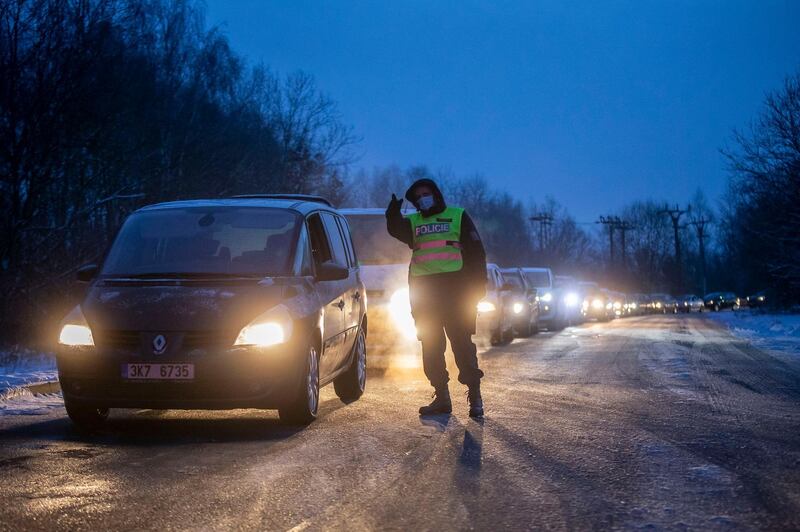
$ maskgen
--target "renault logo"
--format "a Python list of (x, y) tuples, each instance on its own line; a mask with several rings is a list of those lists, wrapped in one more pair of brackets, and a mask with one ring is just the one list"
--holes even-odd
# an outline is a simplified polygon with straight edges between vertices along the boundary
[(167, 345), (167, 341), (164, 335), (160, 334), (155, 336), (152, 343), (153, 351), (154, 354), (163, 354), (166, 349)]

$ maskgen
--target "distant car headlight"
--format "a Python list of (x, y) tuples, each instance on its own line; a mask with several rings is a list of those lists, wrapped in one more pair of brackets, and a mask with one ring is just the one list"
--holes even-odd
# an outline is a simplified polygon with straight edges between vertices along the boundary
[(622, 303), (618, 301), (616, 302), (614, 302), (613, 305), (614, 309), (618, 310), (622, 308)]
[(234, 344), (236, 346), (267, 347), (287, 342), (291, 336), (293, 328), (293, 321), (286, 307), (282, 305), (281, 304), (260, 316), (241, 330)]
[(480, 313), (484, 313), (493, 312), (496, 310), (496, 306), (492, 303), (488, 301), (480, 301), (477, 305), (477, 311)]
[(93, 336), (91, 331), (79, 306), (77, 306), (63, 319), (61, 329), (59, 335), (59, 344), (67, 346), (94, 346)]
[(542, 301), (547, 302), (551, 302), (553, 298), (552, 293), (550, 292), (546, 292), (541, 298)]
[(604, 305), (603, 301), (600, 299), (596, 299), (592, 300), (592, 307), (595, 309), (601, 309), (605, 306)]
[(662, 303), (660, 302), (656, 302), (655, 305), (656, 308), (662, 308)]
[(577, 294), (573, 292), (569, 292), (571, 293), (567, 293), (564, 299), (566, 306), (571, 307), (577, 306), (579, 299)]
[(633, 302), (629, 304), (629, 308), (632, 310), (636, 310), (637, 308), (637, 303)]
[(524, 307), (522, 303), (518, 302), (515, 302), (512, 307), (512, 309), (515, 314), (519, 314), (523, 311)]
[(761, 295), (763, 296), (759, 296), (758, 295), (757, 300), (761, 302), (765, 301), (765, 296)]
[(605, 307), (607, 310), (611, 310), (613, 307), (613, 306), (612, 302), (608, 302)]

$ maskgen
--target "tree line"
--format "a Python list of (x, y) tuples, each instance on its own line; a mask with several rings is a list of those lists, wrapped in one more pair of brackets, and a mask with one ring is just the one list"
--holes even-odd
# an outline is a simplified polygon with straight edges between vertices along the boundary
[[(493, 187), (481, 176), (458, 177), (421, 166), (353, 171), (353, 147), (358, 141), (337, 108), (306, 72), (280, 76), (261, 64), (252, 65), (234, 51), (218, 28), (207, 27), (202, 9), (192, 0), (0, 0), (0, 291), (0, 343), (24, 342), (41, 335), (40, 324), (52, 325), (68, 307), (74, 274), (80, 265), (100, 258), (126, 215), (143, 205), (167, 200), (266, 192), (317, 193), (340, 205), (384, 206), (388, 191), (402, 192), (413, 179), (430, 176), (440, 182), (450, 201), (467, 207), (477, 220), (492, 260), (503, 265), (546, 265), (561, 273), (597, 280), (626, 291), (699, 290), (699, 240), (690, 224), (678, 228), (683, 247), (679, 270), (674, 261), (672, 227), (658, 200), (637, 201), (616, 213), (636, 227), (627, 234), (624, 265), (619, 254), (612, 262), (607, 245), (610, 236), (600, 225), (578, 223), (553, 197), (539, 204), (527, 203)], [(735, 132), (730, 146), (724, 152), (731, 169), (730, 191), (718, 207), (699, 194), (691, 198), (692, 214), (710, 219), (706, 262), (709, 289), (754, 290), (770, 287), (786, 301), (797, 301), (800, 294), (800, 177), (800, 81), (796, 75), (766, 100), (761, 114), (747, 130)], [(546, 215), (551, 221), (543, 228), (530, 220), (533, 215)], [(359, 198), (349, 197), (347, 183), (358, 184)], [(680, 286), (673, 284), (677, 270), (683, 273)]]
[(342, 170), (350, 160), (353, 133), (340, 117), (336, 105), (317, 88), (311, 75), (299, 73), (279, 77), (263, 65), (251, 66), (233, 50), (217, 28), (207, 28), (199, 5), (187, 0), (0, 0), (0, 275), (0, 337), (12, 342), (36, 332), (31, 329), (45, 315), (63, 310), (58, 304), (70, 287), (74, 272), (81, 263), (98, 258), (127, 214), (145, 204), (178, 198), (213, 197), (266, 191), (317, 192), (339, 200)]

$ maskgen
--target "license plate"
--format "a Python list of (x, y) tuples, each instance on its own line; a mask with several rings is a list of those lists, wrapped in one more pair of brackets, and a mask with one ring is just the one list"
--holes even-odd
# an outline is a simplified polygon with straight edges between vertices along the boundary
[(123, 364), (122, 369), (122, 377), (126, 379), (135, 380), (190, 380), (194, 379), (194, 364)]

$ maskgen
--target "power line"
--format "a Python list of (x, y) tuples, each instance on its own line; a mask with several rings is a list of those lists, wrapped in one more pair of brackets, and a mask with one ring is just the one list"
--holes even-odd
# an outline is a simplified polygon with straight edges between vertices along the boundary
[(680, 226), (679, 224), (681, 216), (690, 211), (691, 207), (689, 205), (686, 209), (682, 209), (676, 204), (674, 208), (671, 208), (665, 205), (665, 208), (658, 212), (661, 214), (668, 214), (673, 224), (674, 233), (675, 251), (676, 273), (675, 288), (682, 291), (683, 284), (683, 280), (681, 256), (680, 237), (679, 232)]
[(549, 232), (550, 228), (553, 224), (554, 218), (552, 214), (546, 213), (540, 213), (529, 217), (530, 221), (539, 223), (539, 244), (540, 252), (544, 252), (546, 245), (546, 243), (549, 239)]
[(689, 222), (689, 225), (695, 226), (696, 231), (699, 244), (699, 250), (701, 265), (702, 287), (703, 295), (707, 294), (707, 288), (706, 265), (705, 254), (704, 239), (709, 235), (705, 231), (705, 226), (712, 221), (704, 217), (696, 218)]

